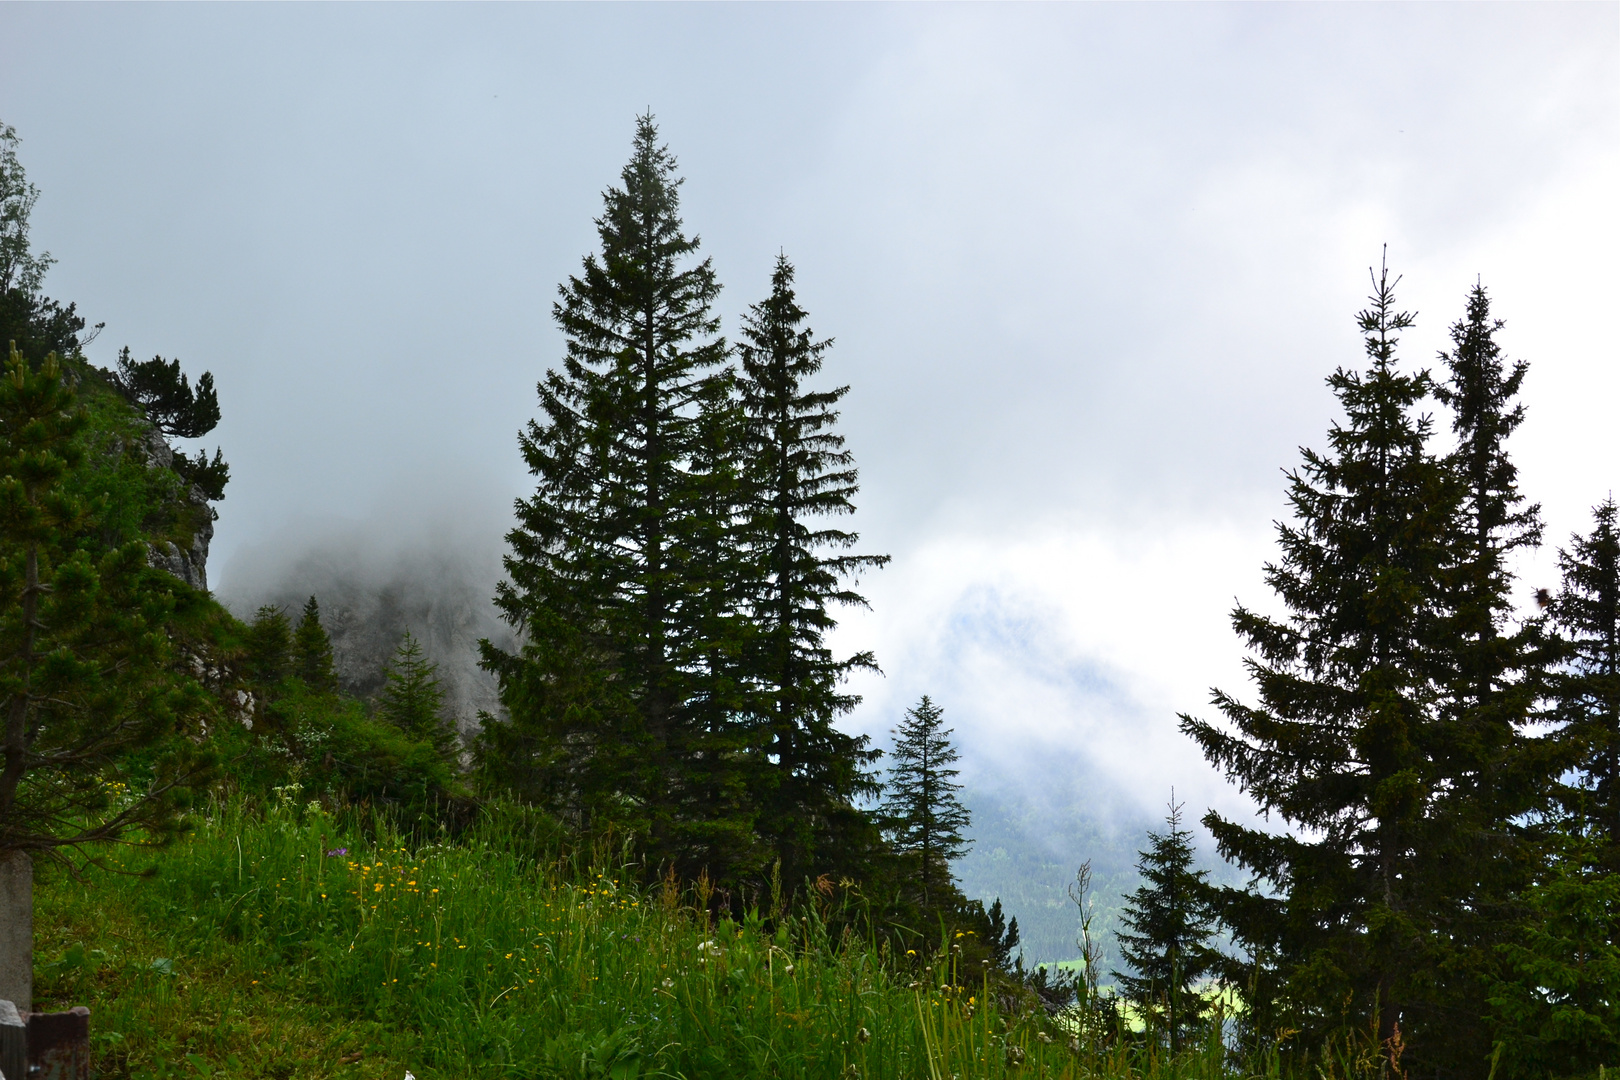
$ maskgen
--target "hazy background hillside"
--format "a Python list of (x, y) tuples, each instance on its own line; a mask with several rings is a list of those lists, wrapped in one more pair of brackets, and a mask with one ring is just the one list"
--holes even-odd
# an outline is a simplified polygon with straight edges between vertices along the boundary
[(499, 618), (491, 600), (500, 572), (499, 532), (470, 526), (470, 521), (489, 519), (487, 511), (474, 518), (403, 521), (389, 525), (309, 524), (235, 551), (218, 595), (237, 616), (249, 620), (261, 605), (279, 605), (294, 619), (310, 595), (317, 597), (343, 688), (361, 698), (371, 698), (384, 684), (384, 669), (407, 630), (419, 640), (426, 655), (438, 664), (448, 708), (464, 732), (476, 729), (478, 712), (499, 710), (494, 679), (477, 667), (477, 644), (482, 637), (510, 647), (514, 636)]
[[(478, 711), (499, 712), (493, 679), (476, 667), (476, 645), (481, 636), (509, 645), (513, 637), (490, 602), (501, 561), (487, 514), (469, 513), (454, 521), (399, 523), (385, 529), (304, 526), (275, 542), (243, 546), (233, 556), (222, 597), (240, 617), (250, 617), (261, 604), (276, 604), (295, 614), (310, 594), (318, 596), (342, 681), (351, 692), (366, 698), (381, 688), (383, 667), (406, 629), (419, 638), (427, 655), (439, 664), (449, 703), (465, 731), (476, 730)], [(982, 767), (972, 769), (981, 784), (963, 792), (973, 820), (969, 853), (955, 868), (966, 895), (990, 903), (999, 896), (1009, 917), (1017, 917), (1027, 963), (1075, 958), (1080, 916), (1067, 890), (1081, 862), (1092, 862), (1096, 931), (1111, 964), (1115, 959), (1113, 936), (1122, 897), (1137, 885), (1136, 858), (1149, 830), (1162, 827), (1163, 806), (1155, 814), (1144, 808), (1155, 797), (1165, 802), (1170, 792), (1131, 793), (1091, 769), (1031, 765), (1019, 784)], [(1231, 873), (1206, 850), (1204, 863), (1225, 881)], [(1083, 745), (1062, 760), (1085, 760)], [(1188, 816), (1195, 819), (1203, 808), (1189, 805)]]

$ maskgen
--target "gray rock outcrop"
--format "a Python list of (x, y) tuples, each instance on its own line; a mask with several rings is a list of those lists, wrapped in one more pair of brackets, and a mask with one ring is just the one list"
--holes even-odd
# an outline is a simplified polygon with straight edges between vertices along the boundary
[[(172, 541), (158, 541), (149, 546), (149, 563), (154, 567), (169, 572), (193, 588), (208, 591), (207, 561), (217, 515), (200, 488), (192, 484), (187, 496), (192, 518), (197, 524), (189, 544), (184, 548)], [(172, 468), (174, 452), (160, 432), (154, 430), (148, 434), (142, 446), (145, 453), (148, 468)]]
[(214, 520), (217, 514), (209, 505), (201, 490), (194, 485), (187, 498), (191, 505), (200, 509), (197, 519), (199, 523), (188, 548), (182, 549), (173, 541), (161, 541), (150, 546), (149, 561), (152, 566), (167, 571), (197, 590), (208, 591), (207, 564), (209, 549), (214, 533)]

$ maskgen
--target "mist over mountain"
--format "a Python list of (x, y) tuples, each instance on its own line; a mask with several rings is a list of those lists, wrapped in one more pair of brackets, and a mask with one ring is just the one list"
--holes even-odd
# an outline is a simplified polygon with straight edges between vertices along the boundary
[(279, 536), (238, 548), (227, 563), (217, 595), (238, 617), (249, 620), (262, 605), (279, 605), (294, 619), (310, 595), (317, 596), (323, 623), (331, 639), (337, 671), (345, 691), (370, 699), (385, 683), (385, 667), (407, 630), (418, 639), (426, 656), (438, 665), (447, 707), (464, 733), (476, 729), (479, 711), (498, 712), (496, 681), (477, 666), (479, 639), (486, 638), (507, 649), (516, 641), (510, 627), (501, 620), (491, 600), (501, 573), (501, 527), (492, 514), (462, 509), (407, 523), (380, 514), (361, 521), (289, 525)]
[(1079, 956), (1080, 911), (1068, 892), (1082, 863), (1091, 863), (1094, 913), (1091, 935), (1103, 943), (1106, 962), (1114, 962), (1113, 935), (1124, 896), (1137, 885), (1136, 857), (1154, 823), (1143, 815), (1128, 822), (1109, 808), (1066, 799), (1024, 797), (1009, 791), (967, 790), (963, 797), (973, 816), (971, 849), (954, 868), (965, 894), (988, 905), (999, 898), (1008, 916), (1018, 920), (1025, 964), (1071, 960)]
[[(1115, 938), (1125, 897), (1139, 886), (1138, 853), (1148, 847), (1148, 831), (1163, 832), (1165, 805), (1155, 814), (1147, 811), (1140, 800), (1053, 769), (1043, 775), (1037, 770), (1018, 776), (983, 774), (984, 786), (968, 786), (962, 797), (972, 816), (969, 852), (952, 867), (965, 895), (989, 905), (999, 898), (1008, 917), (1017, 917), (1026, 965), (1073, 960), (1079, 956), (1080, 913), (1069, 892), (1081, 865), (1089, 862), (1091, 870), (1092, 939), (1101, 944), (1105, 973), (1121, 963)], [(1183, 811), (1198, 844), (1198, 865), (1218, 884), (1240, 885), (1243, 872), (1220, 859), (1208, 834), (1196, 823), (1203, 809), (1188, 800)]]

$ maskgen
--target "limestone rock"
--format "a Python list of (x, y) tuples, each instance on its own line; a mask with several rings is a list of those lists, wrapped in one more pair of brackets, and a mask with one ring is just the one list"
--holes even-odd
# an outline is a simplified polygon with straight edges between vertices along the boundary
[[(150, 545), (149, 562), (153, 567), (167, 571), (193, 588), (208, 591), (207, 561), (217, 515), (200, 488), (193, 484), (187, 495), (187, 501), (192, 510), (192, 519), (198, 523), (189, 545), (184, 548), (172, 541), (161, 541)], [(160, 432), (152, 430), (142, 444), (148, 468), (172, 468), (174, 452)]]

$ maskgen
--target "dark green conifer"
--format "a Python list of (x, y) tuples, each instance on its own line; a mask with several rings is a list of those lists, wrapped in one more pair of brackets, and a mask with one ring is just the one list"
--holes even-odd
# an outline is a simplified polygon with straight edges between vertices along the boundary
[(1556, 718), (1561, 724), (1554, 738), (1563, 750), (1563, 763), (1572, 770), (1571, 782), (1562, 789), (1560, 801), (1569, 817), (1569, 830), (1590, 838), (1606, 872), (1620, 874), (1620, 519), (1620, 508), (1612, 496), (1594, 509), (1594, 527), (1589, 535), (1572, 537), (1570, 548), (1559, 551), (1563, 585), (1552, 604), (1553, 615), (1565, 639), (1568, 661), (1556, 684)]
[(1425, 997), (1436, 959), (1426, 883), (1436, 857), (1426, 817), (1441, 777), (1433, 765), (1445, 742), (1436, 707), (1435, 681), (1461, 492), (1453, 469), (1428, 450), (1432, 421), (1418, 409), (1432, 387), (1427, 373), (1405, 374), (1396, 368), (1397, 334), (1414, 320), (1395, 308), (1394, 282), (1386, 270), (1375, 274), (1370, 307), (1358, 315), (1370, 367), (1360, 373), (1339, 369), (1328, 380), (1346, 415), (1330, 429), (1328, 454), (1305, 450), (1303, 466), (1288, 477), (1293, 523), (1278, 524), (1281, 560), (1266, 567), (1266, 580), (1289, 612), (1280, 620), (1240, 606), (1233, 612), (1234, 627), (1252, 649), (1246, 665), (1257, 685), (1260, 703), (1252, 707), (1219, 690), (1212, 696), (1230, 728), (1183, 716), (1182, 727), (1218, 766), (1288, 831), (1251, 829), (1212, 812), (1204, 818), (1223, 856), (1253, 872), (1271, 891), (1218, 890), (1218, 915), (1256, 964), (1230, 980), (1251, 995), (1246, 1021), (1261, 1032), (1295, 1029), (1301, 1046), (1315, 1046), (1340, 1026), (1372, 1031), (1391, 1048), (1410, 1002)]
[(330, 692), (338, 689), (332, 646), (322, 624), (316, 596), (311, 595), (304, 607), (293, 636), (293, 644), (295, 673), (310, 689), (320, 692)]
[(1211, 1002), (1204, 996), (1202, 983), (1215, 971), (1219, 955), (1208, 945), (1214, 929), (1206, 871), (1194, 869), (1195, 854), (1189, 831), (1182, 828), (1181, 806), (1172, 795), (1164, 833), (1149, 832), (1149, 849), (1139, 852), (1138, 871), (1145, 882), (1127, 897), (1120, 919), (1126, 930), (1117, 934), (1122, 958), (1131, 967), (1129, 972), (1114, 971), (1123, 996), (1134, 1007), (1153, 1037), (1162, 1039), (1175, 1054), (1204, 1030), (1211, 1013)]
[(808, 385), (820, 370), (832, 340), (816, 340), (795, 297), (793, 264), (780, 255), (773, 270), (771, 295), (749, 309), (738, 348), (741, 368), (738, 384), (746, 427), (743, 511), (740, 532), (753, 568), (744, 600), (752, 622), (745, 665), (764, 730), (762, 768), (753, 792), (760, 805), (758, 831), (781, 860), (783, 880), (793, 883), (828, 872), (848, 873), (873, 841), (871, 820), (855, 806), (858, 799), (876, 794), (877, 785), (868, 770), (877, 757), (864, 736), (849, 736), (832, 725), (860, 701), (842, 688), (849, 671), (877, 669), (870, 651), (839, 659), (825, 646), (825, 636), (836, 624), (833, 606), (866, 606), (852, 581), (861, 570), (883, 566), (888, 557), (849, 554), (859, 535), (833, 527), (828, 519), (853, 513), (858, 474), (842, 437), (835, 432), (836, 406), (850, 387), (816, 391)]
[(1590, 837), (1572, 830), (1552, 831), (1543, 850), (1544, 863), (1537, 880), (1521, 899), (1525, 915), (1510, 935), (1492, 945), (1506, 965), (1488, 995), (1494, 1042), (1492, 1061), (1500, 1077), (1592, 1077), (1620, 1055), (1620, 941), (1615, 931), (1620, 912), (1620, 875), (1601, 866), (1599, 850)]
[(247, 649), (246, 663), (249, 677), (265, 690), (271, 690), (283, 680), (295, 673), (293, 634), (291, 624), (284, 611), (276, 605), (263, 605), (257, 610), (253, 621), (249, 626), (246, 643)]
[[(989, 949), (992, 961), (997, 968), (1003, 971), (1011, 971), (1014, 960), (1014, 954), (1020, 944), (1020, 934), (1017, 918), (1008, 919), (1003, 909), (1002, 902), (998, 896), (986, 913), (988, 927), (984, 943)], [(1018, 957), (1018, 964), (1022, 966), (1022, 958)]]
[(1489, 998), (1502, 1076), (1590, 1076), (1620, 1057), (1620, 937), (1614, 932), (1620, 917), (1620, 520), (1620, 509), (1612, 497), (1594, 509), (1594, 529), (1559, 552), (1563, 583), (1558, 593), (1539, 595), (1560, 632), (1562, 660), (1552, 675), (1550, 720), (1557, 725), (1546, 741), (1556, 750), (1554, 800), (1542, 818), (1535, 880), (1520, 899), (1525, 917), (1492, 945), (1507, 967), (1496, 975)]
[(485, 721), (482, 760), (490, 778), (593, 829), (610, 823), (645, 836), (652, 862), (673, 861), (682, 875), (727, 878), (751, 859), (752, 819), (742, 794), (750, 771), (732, 728), (743, 623), (736, 611), (739, 570), (721, 537), (731, 528), (736, 496), (735, 451), (725, 444), (737, 427), (725, 344), (711, 308), (720, 289), (709, 261), (695, 262), (699, 241), (684, 234), (675, 165), (650, 116), (638, 119), (633, 153), (597, 222), (602, 252), (586, 257), (582, 272), (562, 286), (552, 313), (567, 342), (566, 360), (539, 383), (541, 414), (520, 436), (521, 453), (539, 483), (533, 497), (520, 501), (498, 605), (525, 641), (516, 654), (482, 644), (483, 664), (497, 676), (509, 721)]
[(436, 664), (425, 656), (416, 638), (407, 630), (384, 672), (386, 683), (378, 697), (377, 715), (417, 740), (430, 743), (443, 755), (448, 755), (455, 745), (456, 727), (444, 714), (444, 693)]
[(964, 854), (970, 842), (962, 835), (970, 823), (969, 813), (956, 796), (962, 787), (954, 781), (960, 771), (951, 767), (960, 757), (951, 739), (952, 729), (942, 729), (942, 710), (925, 694), (914, 708), (908, 709), (894, 736), (884, 800), (879, 812), (896, 848), (913, 861), (917, 871), (913, 887), (925, 911), (954, 900), (957, 895), (950, 871), (950, 863)]
[(76, 494), (98, 463), (86, 444), (93, 420), (56, 355), (32, 361), (12, 348), (0, 380), (0, 858), (19, 851), (75, 869), (69, 848), (100, 865), (109, 844), (160, 844), (183, 832), (186, 812), (215, 776), (216, 756), (201, 736), (218, 716), (217, 705), (190, 671), (175, 641), (184, 634), (174, 579), (148, 565), (148, 545), (138, 536), (108, 548), (105, 537), (120, 535), (106, 516), (106, 500)]
[(1423, 844), (1434, 855), (1412, 887), (1425, 893), (1419, 903), (1432, 911), (1437, 932), (1430, 935), (1434, 973), (1427, 990), (1408, 1001), (1403, 1030), (1417, 1048), (1411, 1063), (1427, 1071), (1468, 1072), (1490, 1056), (1493, 1037), (1480, 1007), (1500, 960), (1495, 945), (1507, 937), (1522, 913), (1517, 898), (1528, 885), (1537, 859), (1525, 825), (1546, 799), (1547, 743), (1530, 737), (1547, 655), (1539, 621), (1514, 625), (1512, 554), (1541, 542), (1539, 507), (1525, 504), (1506, 442), (1525, 417), (1517, 399), (1529, 366), (1522, 360), (1508, 366), (1496, 338), (1504, 323), (1492, 316), (1488, 293), (1478, 284), (1469, 292), (1465, 316), (1449, 328), (1453, 349), (1440, 355), (1449, 376), (1434, 392), (1450, 408), (1457, 445), (1449, 460), (1464, 493), (1454, 525), (1454, 551), (1444, 617), (1426, 651), (1437, 663), (1438, 741), (1433, 748), (1435, 780)]
[[(220, 410), (211, 372), (202, 372), (194, 390), (178, 361), (155, 356), (150, 361), (133, 361), (129, 347), (121, 350), (112, 381), (130, 403), (137, 406), (162, 435), (169, 437), (197, 438), (213, 430), (220, 420)], [(229, 466), (223, 459), (221, 450), (217, 448), (212, 459), (200, 448), (194, 458), (180, 450), (174, 450), (172, 468), (189, 483), (196, 485), (209, 501), (221, 500), (229, 480)]]
[(211, 372), (203, 372), (193, 389), (178, 360), (166, 360), (158, 355), (147, 361), (134, 361), (129, 347), (120, 350), (115, 378), (120, 389), (132, 404), (136, 405), (165, 436), (187, 438), (197, 438), (213, 430), (219, 422), (220, 410)]
[[(1539, 545), (1542, 533), (1539, 506), (1525, 505), (1505, 443), (1524, 418), (1524, 406), (1515, 401), (1529, 367), (1522, 359), (1508, 370), (1495, 337), (1504, 324), (1491, 316), (1488, 294), (1477, 284), (1469, 293), (1466, 315), (1449, 329), (1454, 348), (1440, 357), (1449, 369), (1449, 380), (1435, 387), (1436, 397), (1451, 407), (1458, 446), (1449, 459), (1462, 485), (1463, 497), (1456, 523), (1456, 549), (1447, 604), (1449, 640), (1439, 655), (1451, 745), (1443, 749), (1456, 782), (1446, 794), (1460, 797), (1464, 804), (1454, 809), (1478, 828), (1475, 842), (1534, 807), (1534, 783), (1526, 780), (1524, 733), (1541, 687), (1537, 674), (1543, 661), (1536, 626), (1511, 627), (1513, 574), (1508, 560), (1515, 551)], [(1442, 816), (1455, 808), (1442, 804), (1437, 810)]]

